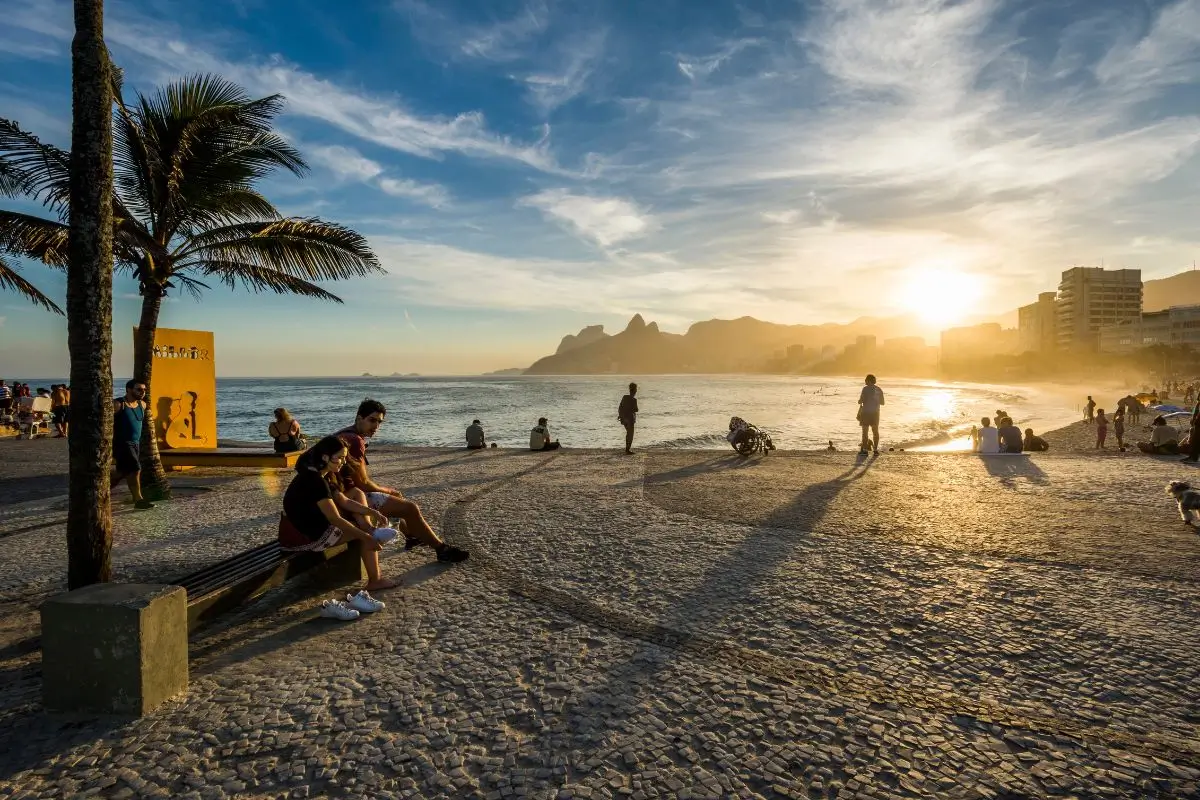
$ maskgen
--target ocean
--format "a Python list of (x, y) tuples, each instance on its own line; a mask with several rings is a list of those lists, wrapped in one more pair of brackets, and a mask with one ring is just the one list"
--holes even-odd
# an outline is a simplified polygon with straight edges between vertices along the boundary
[[(274, 407), (285, 406), (296, 417), (311, 440), (352, 423), (357, 403), (370, 396), (388, 406), (387, 418), (374, 441), (422, 446), (464, 446), (464, 428), (478, 417), (490, 440), (504, 447), (527, 447), (529, 432), (541, 415), (548, 418), (552, 436), (566, 447), (623, 447), (624, 433), (615, 414), (629, 379), (610, 376), (473, 377), (219, 378), (217, 391), (219, 439), (269, 443), (267, 431)], [(855, 418), (861, 379), (800, 376), (672, 375), (639, 377), (637, 447), (725, 449), (730, 416), (739, 416), (769, 432), (780, 449), (823, 449), (831, 439), (840, 450), (857, 446), (860, 434)], [(1021, 428), (1033, 427), (1039, 432), (1077, 420), (1083, 397), (1052, 387), (1026, 387), (898, 379), (891, 382), (884, 377), (879, 384), (887, 396), (881, 423), (881, 444), (894, 447), (921, 445), (945, 450), (964, 445), (966, 432), (982, 416), (990, 416), (1004, 408)]]

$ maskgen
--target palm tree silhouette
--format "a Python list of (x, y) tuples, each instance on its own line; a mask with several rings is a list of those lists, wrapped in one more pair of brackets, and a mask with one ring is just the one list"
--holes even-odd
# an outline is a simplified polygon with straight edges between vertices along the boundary
[[(163, 298), (174, 288), (198, 297), (211, 280), (257, 292), (269, 291), (343, 302), (315, 282), (345, 279), (384, 271), (364, 236), (346, 227), (316, 218), (284, 218), (254, 185), (279, 168), (302, 177), (308, 168), (298, 151), (272, 129), (284, 103), (280, 94), (253, 100), (236, 84), (214, 75), (194, 75), (169, 84), (148, 97), (139, 93), (133, 103), (123, 102), (118, 74), (113, 116), (114, 132), (113, 254), (116, 268), (137, 278), (143, 305), (134, 345), (134, 379), (152, 385), (152, 350)], [(8, 186), (39, 200), (60, 218), (55, 220), (0, 209), (0, 249), (59, 267), (65, 265), (67, 228), (62, 221), (69, 208), (69, 154), (42, 142), (10, 120), (0, 119), (0, 173), (8, 175)], [(151, 499), (170, 495), (150, 419), (143, 432), (143, 489)]]

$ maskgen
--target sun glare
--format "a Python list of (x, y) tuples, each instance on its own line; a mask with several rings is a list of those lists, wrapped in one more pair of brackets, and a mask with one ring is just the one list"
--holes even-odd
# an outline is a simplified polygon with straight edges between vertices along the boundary
[(977, 311), (984, 292), (982, 282), (978, 276), (951, 269), (922, 269), (913, 272), (901, 289), (901, 303), (904, 309), (919, 316), (924, 322), (934, 325), (947, 326), (961, 321), (967, 316)]

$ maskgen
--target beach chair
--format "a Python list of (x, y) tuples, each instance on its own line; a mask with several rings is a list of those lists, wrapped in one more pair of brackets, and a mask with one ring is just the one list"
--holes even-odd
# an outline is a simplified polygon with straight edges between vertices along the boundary
[(32, 440), (38, 433), (39, 426), (42, 430), (42, 435), (48, 434), (51, 411), (51, 397), (24, 397), (19, 399), (19, 408), (17, 416), (18, 428), (17, 439), (25, 435)]

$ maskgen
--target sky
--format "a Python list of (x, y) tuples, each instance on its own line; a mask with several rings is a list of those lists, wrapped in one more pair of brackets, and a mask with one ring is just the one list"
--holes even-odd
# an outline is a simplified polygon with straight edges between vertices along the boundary
[[(1077, 264), (1140, 268), (1147, 279), (1187, 270), (1198, 256), (1195, 217), (1200, 188), (1200, 0), (660, 0), (654, 4), (536, 0), (289, 0), (109, 0), (106, 35), (131, 97), (187, 74), (215, 71), (257, 96), (281, 93), (288, 104), (277, 125), (311, 163), (309, 176), (274, 175), (261, 186), (282, 212), (345, 223), (367, 236), (389, 274), (330, 285), (346, 304), (214, 289), (201, 300), (169, 297), (159, 324), (215, 331), (219, 375), (470, 373), (527, 365), (587, 324), (618, 332), (635, 312), (677, 333), (693, 321), (749, 315), (779, 323), (818, 323), (925, 310), (937, 299), (980, 314), (1006, 312), (1057, 286), (1060, 271)], [(59, 146), (69, 145), (71, 12), (67, 0), (4, 0), (0, 38), (0, 113)], [(0, 293), (0, 374), (54, 376), (67, 372), (64, 320)], [(131, 278), (116, 277), (113, 368), (127, 374), (139, 301)], [(62, 275), (26, 262), (22, 274), (56, 298), (64, 297)]]

